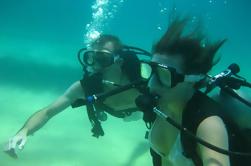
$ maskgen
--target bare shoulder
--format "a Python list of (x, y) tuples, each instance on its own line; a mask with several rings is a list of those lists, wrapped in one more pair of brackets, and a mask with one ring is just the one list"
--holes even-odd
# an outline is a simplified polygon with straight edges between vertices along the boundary
[(227, 131), (226, 127), (222, 119), (218, 116), (210, 116), (202, 121), (199, 125), (197, 129), (196, 135), (207, 140), (212, 141), (216, 143), (222, 144), (221, 143), (223, 140), (225, 141), (228, 138)]
[[(226, 127), (222, 119), (218, 116), (210, 116), (202, 121), (199, 125), (197, 129), (196, 135), (200, 138), (208, 142), (209, 143), (226, 150), (228, 150), (229, 146), (228, 141), (228, 135)], [(209, 164), (224, 165), (229, 165), (229, 157), (225, 155), (216, 152), (202, 145), (198, 144), (197, 149), (197, 151), (202, 160), (205, 165)]]
[(84, 97), (84, 91), (81, 85), (80, 81), (75, 81), (77, 82), (72, 83), (66, 91), (65, 91), (64, 95), (69, 97), (71, 98)]
[(215, 131), (215, 129), (224, 129), (225, 127), (225, 125), (222, 119), (218, 116), (212, 116), (208, 117), (201, 122), (198, 127), (197, 132), (203, 132), (204, 130), (208, 130), (206, 131), (213, 129), (211, 130)]

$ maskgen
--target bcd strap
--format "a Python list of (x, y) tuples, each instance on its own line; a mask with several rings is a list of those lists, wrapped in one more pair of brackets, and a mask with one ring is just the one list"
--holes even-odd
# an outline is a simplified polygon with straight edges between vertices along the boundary
[(150, 129), (152, 125), (152, 124), (156, 118), (156, 114), (152, 111), (154, 106), (156, 106), (157, 99), (156, 96), (153, 95), (149, 93), (145, 93), (147, 94), (140, 95), (136, 98), (135, 102), (141, 112), (142, 110), (143, 114), (144, 112), (143, 119), (145, 122), (147, 128)]
[[(82, 87), (84, 88), (85, 96), (86, 98), (91, 95), (94, 94), (99, 93), (103, 91), (102, 82), (102, 74), (100, 73), (94, 74), (90, 76), (87, 73), (81, 82)], [(104, 132), (101, 126), (101, 124), (99, 120), (98, 121), (97, 113), (95, 109), (95, 105), (94, 104), (90, 104), (86, 103), (88, 104), (86, 105), (88, 117), (92, 125), (92, 129), (91, 130), (93, 134), (93, 136), (98, 138), (99, 136), (103, 136), (104, 134)]]
[(161, 156), (157, 153), (151, 148), (150, 149), (150, 153), (152, 157), (152, 160), (153, 166), (161, 166)]
[(97, 114), (94, 108), (95, 106), (91, 104), (88, 104), (86, 105), (88, 117), (92, 125), (92, 129), (91, 130), (93, 134), (92, 136), (96, 137), (97, 139), (100, 136), (104, 136), (104, 132), (102, 128), (101, 124), (97, 117)]

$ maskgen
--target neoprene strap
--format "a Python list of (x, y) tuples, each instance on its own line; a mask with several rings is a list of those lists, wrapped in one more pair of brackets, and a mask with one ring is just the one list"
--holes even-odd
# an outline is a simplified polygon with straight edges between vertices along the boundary
[[(84, 77), (82, 81), (81, 79), (81, 84), (84, 89), (85, 95), (86, 98), (91, 95), (94, 94), (99, 93), (103, 91), (102, 80), (102, 75), (101, 73), (97, 73), (90, 76), (87, 73)], [(100, 121), (98, 120), (97, 113), (95, 109), (95, 106), (96, 105), (87, 103), (86, 105), (88, 117), (92, 125), (92, 130), (93, 136), (98, 138), (99, 136), (103, 136), (104, 134)]]

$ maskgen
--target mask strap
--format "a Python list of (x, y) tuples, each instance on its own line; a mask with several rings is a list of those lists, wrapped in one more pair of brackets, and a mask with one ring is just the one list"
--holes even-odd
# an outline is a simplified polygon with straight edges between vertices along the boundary
[(197, 75), (185, 75), (184, 81), (187, 82), (197, 82), (205, 78), (206, 76), (204, 74), (201, 74)]

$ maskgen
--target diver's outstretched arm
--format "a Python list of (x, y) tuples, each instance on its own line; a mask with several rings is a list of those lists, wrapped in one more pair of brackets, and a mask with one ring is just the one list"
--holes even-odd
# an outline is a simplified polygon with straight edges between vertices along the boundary
[(24, 146), (26, 142), (28, 136), (40, 129), (43, 125), (45, 125), (47, 121), (57, 114), (64, 110), (73, 103), (76, 99), (80, 98), (84, 98), (84, 92), (81, 86), (81, 85), (80, 81), (78, 81), (74, 83), (65, 91), (65, 93), (56, 100), (53, 103), (46, 107), (36, 112), (32, 115), (30, 117), (25, 123), (23, 127), (19, 130), (15, 136), (9, 139), (8, 143), (5, 145), (4, 150), (7, 153), (11, 156), (15, 158), (17, 158), (17, 156), (15, 152), (17, 145), (19, 149), (23, 149)]

